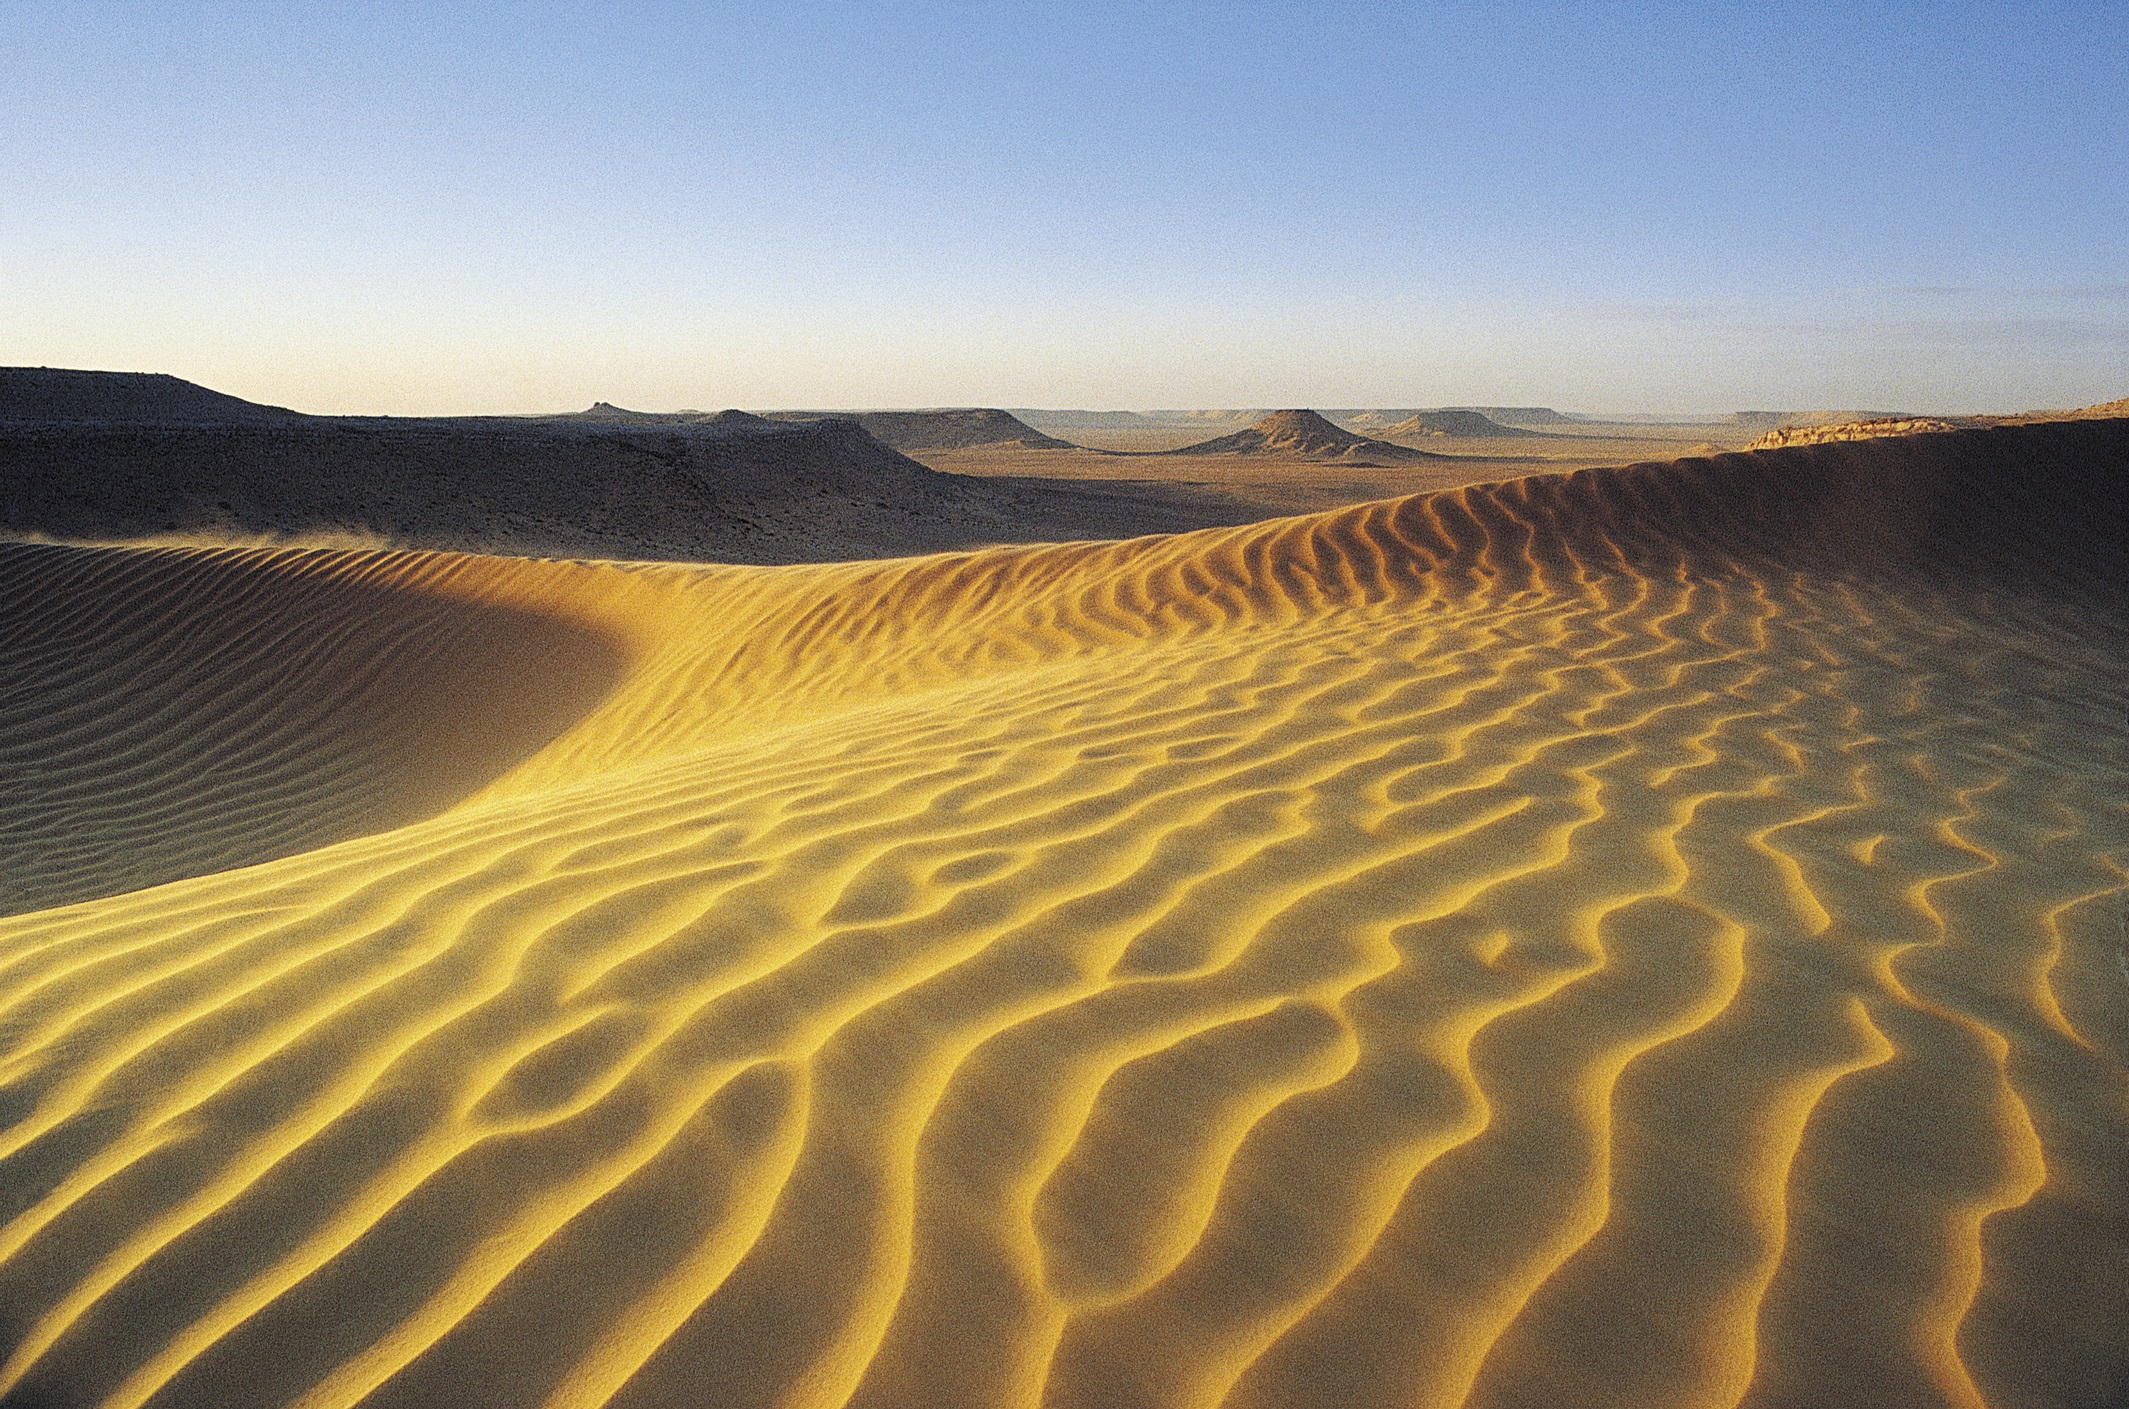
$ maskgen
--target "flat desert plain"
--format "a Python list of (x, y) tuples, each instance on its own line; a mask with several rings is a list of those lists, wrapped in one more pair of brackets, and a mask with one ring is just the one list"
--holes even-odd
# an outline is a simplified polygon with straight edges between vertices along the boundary
[(1524, 1406), (2119, 1405), (2129, 1397), (2129, 569), (2129, 421), (2090, 419), (1728, 453), (1486, 482), (1184, 533), (774, 567), (352, 549), (0, 543), (0, 1403), (12, 1406)]

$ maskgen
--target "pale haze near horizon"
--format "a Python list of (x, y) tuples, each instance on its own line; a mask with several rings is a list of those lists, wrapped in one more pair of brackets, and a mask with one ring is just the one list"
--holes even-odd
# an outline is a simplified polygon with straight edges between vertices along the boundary
[(241, 396), (317, 412), (456, 413), (570, 410), (599, 398), (644, 409), (962, 404), (1109, 407), (1539, 404), (1609, 412), (1835, 407), (1994, 411), (2083, 404), (2129, 393), (2129, 8), (2118, 5), (1785, 7), (1240, 5), (698, 7), (321, 8), (22, 4), (0, 8), (0, 363), (171, 372)]

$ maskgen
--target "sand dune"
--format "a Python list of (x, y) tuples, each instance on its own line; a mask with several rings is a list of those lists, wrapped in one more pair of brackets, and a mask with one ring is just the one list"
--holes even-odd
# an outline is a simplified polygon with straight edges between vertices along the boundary
[(427, 817), (468, 795), (547, 741), (616, 683), (622, 658), (605, 637), (550, 616), (404, 589), (394, 568), (330, 553), (85, 554), (54, 546), (0, 547), (0, 655), (9, 671), (0, 711), (0, 913), (37, 909), (282, 856)]
[[(1520, 481), (1177, 536), (774, 569), (516, 560), (429, 554), (7, 546), (5, 757), (64, 804), (6, 815), (7, 858), (32, 857), (52, 907), (0, 920), (0, 1396), (19, 1405), (1538, 1405), (2109, 1404), (2129, 1386), (2129, 936), (2126, 423), (2088, 422), (1824, 445)], [(137, 876), (82, 844), (122, 826), (164, 870)]]

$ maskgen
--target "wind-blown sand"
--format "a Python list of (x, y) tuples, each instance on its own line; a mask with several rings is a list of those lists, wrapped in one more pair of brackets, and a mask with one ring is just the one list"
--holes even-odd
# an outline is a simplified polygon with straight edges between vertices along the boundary
[(524, 561), (443, 554), (0, 545), (4, 889), (0, 958), (0, 1379), (8, 1405), (1539, 1405), (2110, 1404), (2129, 1392), (2129, 751), (2123, 556), (2129, 423), (2096, 421), (1843, 443), (1519, 481), (1176, 536), (785, 568)]

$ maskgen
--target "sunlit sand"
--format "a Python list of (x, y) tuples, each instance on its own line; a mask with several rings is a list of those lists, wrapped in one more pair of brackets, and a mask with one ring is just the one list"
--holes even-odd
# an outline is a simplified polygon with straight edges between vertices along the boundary
[(0, 544), (0, 1371), (7, 1405), (973, 1406), (2107, 1404), (2129, 1392), (2129, 733), (2121, 539), (2129, 423), (2097, 421), (1833, 444), (1516, 481), (1171, 536), (785, 568), (544, 561), (383, 551)]

